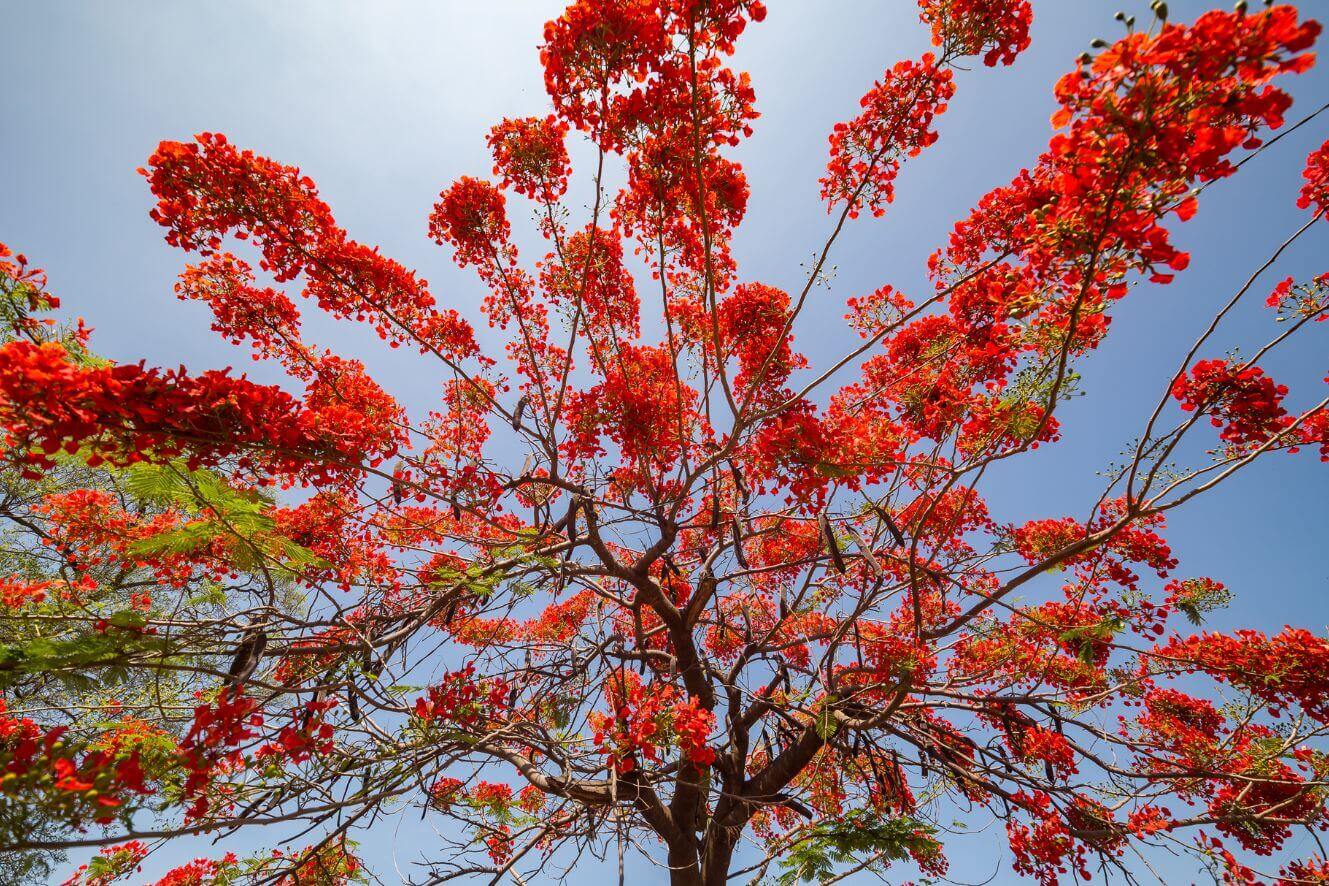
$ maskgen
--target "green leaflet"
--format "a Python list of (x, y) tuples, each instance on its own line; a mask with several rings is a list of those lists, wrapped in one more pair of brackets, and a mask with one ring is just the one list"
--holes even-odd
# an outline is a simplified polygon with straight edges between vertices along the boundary
[[(123, 681), (129, 674), (128, 666), (133, 659), (150, 654), (157, 656), (169, 655), (170, 643), (159, 635), (142, 633), (138, 630), (144, 623), (143, 614), (133, 611), (121, 611), (106, 618), (110, 629), (94, 630), (65, 639), (39, 637), (22, 642), (0, 646), (0, 688), (8, 687), (27, 675), (45, 674), (72, 688), (89, 688)], [(91, 668), (97, 668), (95, 676), (86, 672)], [(134, 666), (141, 667), (145, 664), (139, 660)]]
[(256, 492), (235, 489), (212, 471), (201, 470), (191, 471), (178, 464), (160, 466), (140, 464), (125, 470), (123, 478), (125, 490), (142, 501), (179, 508), (187, 513), (199, 515), (200, 519), (135, 542), (129, 550), (138, 555), (185, 554), (198, 550), (219, 538), (241, 537), (249, 544), (239, 545), (230, 554), (238, 567), (249, 570), (281, 564), (291, 572), (327, 566), (326, 562), (307, 548), (275, 532), (275, 523), (267, 512), (273, 504), (270, 499)]
[(781, 886), (824, 881), (833, 876), (837, 866), (858, 863), (874, 856), (881, 857), (868, 868), (881, 870), (891, 861), (903, 860), (915, 854), (927, 857), (940, 852), (940, 843), (934, 838), (935, 828), (910, 817), (889, 818), (868, 810), (859, 809), (818, 822), (809, 833), (789, 850), (780, 861), (782, 871), (775, 880)]

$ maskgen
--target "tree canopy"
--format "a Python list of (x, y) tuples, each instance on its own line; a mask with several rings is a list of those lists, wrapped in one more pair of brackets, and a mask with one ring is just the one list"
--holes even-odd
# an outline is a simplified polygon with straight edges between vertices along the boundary
[[(69, 883), (95, 886), (133, 878), (144, 858), (175, 839), (253, 831), (272, 851), (198, 858), (158, 882), (171, 884), (342, 884), (386, 877), (356, 838), (404, 806), (439, 821), (437, 845), (418, 846), (414, 882), (577, 879), (581, 866), (645, 855), (671, 884), (827, 882), (862, 871), (944, 881), (955, 812), (984, 811), (1002, 823), (1013, 870), (1040, 884), (1140, 876), (1154, 852), (1175, 852), (1219, 882), (1329, 883), (1329, 861), (1293, 838), (1329, 824), (1329, 638), (1308, 630), (1210, 632), (1203, 623), (1232, 593), (1202, 565), (1177, 562), (1165, 520), (1260, 459), (1329, 459), (1329, 377), (1277, 381), (1260, 365), (1329, 318), (1329, 277), (1286, 278), (1278, 264), (1291, 242), (1324, 235), (1329, 199), (1329, 141), (1304, 160), (1303, 224), (1270, 244), (1268, 261), (1208, 300), (1212, 312), (1129, 446), (1082, 512), (1012, 523), (984, 499), (987, 471), (1059, 440), (1058, 406), (1081, 391), (1076, 364), (1108, 341), (1114, 306), (1170, 284), (1190, 263), (1171, 235), (1199, 211), (1203, 191), (1252, 163), (1284, 162), (1278, 132), (1306, 124), (1281, 84), (1312, 66), (1319, 27), (1290, 5), (1208, 12), (1189, 24), (1169, 21), (1166, 4), (1080, 57), (1057, 83), (1048, 149), (963, 216), (927, 262), (931, 291), (907, 295), (888, 283), (846, 301), (840, 357), (814, 362), (798, 351), (798, 319), (826, 304), (819, 287), (847, 225), (890, 212), (903, 165), (938, 140), (959, 65), (1010, 66), (1030, 44), (1029, 0), (918, 0), (936, 51), (890, 65), (834, 131), (820, 188), (830, 223), (801, 287), (789, 292), (744, 277), (731, 249), (750, 194), (733, 149), (752, 134), (757, 93), (731, 62), (737, 41), (767, 14), (760, 0), (575, 0), (545, 30), (540, 52), (550, 113), (500, 120), (487, 134), (493, 178), (461, 177), (440, 192), (426, 232), (483, 286), (482, 320), (506, 336), (504, 353), (486, 353), (472, 323), (416, 274), (340, 227), (309, 176), (212, 133), (161, 143), (142, 168), (166, 242), (189, 256), (175, 295), (210, 307), (214, 332), (284, 372), (285, 382), (104, 360), (27, 259), (0, 245), (0, 819), (0, 878), (42, 882), (67, 851), (96, 852)], [(436, 409), (412, 415), (355, 360), (309, 340), (301, 310), (366, 325), (442, 378)], [(1268, 298), (1269, 327), (1244, 329), (1248, 357), (1216, 350), (1237, 303)], [(572, 138), (590, 144), (589, 207), (569, 201)], [(541, 240), (519, 253), (508, 212), (534, 212)]]

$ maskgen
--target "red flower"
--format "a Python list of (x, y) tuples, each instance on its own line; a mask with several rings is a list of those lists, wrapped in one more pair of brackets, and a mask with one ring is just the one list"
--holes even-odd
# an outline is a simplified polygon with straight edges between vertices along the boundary
[(570, 170), (570, 160), (563, 142), (569, 126), (551, 116), (544, 118), (532, 117), (503, 120), (490, 131), (487, 140), (494, 157), (494, 174), (500, 176), (502, 185), (540, 202), (553, 203), (566, 192)]
[(895, 65), (860, 101), (865, 111), (854, 120), (836, 125), (830, 137), (831, 156), (826, 175), (821, 181), (823, 197), (832, 209), (838, 204), (846, 204), (850, 217), (856, 217), (862, 208), (868, 208), (874, 216), (881, 216), (894, 197), (894, 180), (903, 161), (933, 144), (939, 135), (932, 127), (934, 117), (944, 112), (955, 90), (951, 72), (938, 66), (933, 55), (925, 54), (919, 62), (903, 61)]
[(1236, 447), (1258, 446), (1290, 425), (1291, 421), (1281, 403), (1289, 389), (1276, 383), (1255, 366), (1239, 367), (1223, 360), (1204, 360), (1196, 363), (1187, 375), (1180, 376), (1173, 384), (1172, 394), (1184, 411), (1198, 411), (1203, 415), (1209, 415), (1212, 424), (1220, 429), (1220, 438)]
[(919, 0), (922, 21), (931, 26), (933, 44), (941, 49), (946, 57), (976, 55), (983, 55), (984, 65), (1009, 64), (1031, 44), (1029, 32), (1032, 21), (1032, 8), (1027, 0)]

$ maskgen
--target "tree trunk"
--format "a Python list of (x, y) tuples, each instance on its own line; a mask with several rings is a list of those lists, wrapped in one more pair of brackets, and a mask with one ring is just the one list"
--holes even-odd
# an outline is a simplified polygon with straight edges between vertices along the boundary
[(670, 886), (704, 886), (696, 851), (691, 848), (670, 846), (667, 857), (670, 875)]
[(726, 886), (735, 845), (728, 832), (722, 828), (707, 834), (702, 861), (702, 886)]
[(726, 886), (736, 843), (725, 830), (716, 828), (712, 825), (705, 836), (700, 858), (692, 851), (671, 849), (669, 853), (670, 877), (670, 886)]

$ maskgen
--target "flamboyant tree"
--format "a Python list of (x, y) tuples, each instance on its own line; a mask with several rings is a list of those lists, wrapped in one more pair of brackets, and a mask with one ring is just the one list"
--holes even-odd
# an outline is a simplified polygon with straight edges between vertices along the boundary
[[(1235, 281), (1157, 401), (1128, 457), (1081, 513), (1010, 524), (984, 503), (987, 468), (1059, 439), (1058, 406), (1076, 389), (1076, 363), (1106, 340), (1114, 303), (1170, 281), (1189, 264), (1169, 233), (1197, 212), (1199, 193), (1264, 152), (1292, 105), (1280, 82), (1309, 68), (1318, 27), (1290, 6), (1210, 12), (1187, 25), (1154, 18), (1084, 55), (1059, 82), (1048, 150), (963, 217), (927, 263), (932, 291), (908, 296), (888, 283), (847, 300), (847, 351), (811, 366), (793, 337), (842, 230), (858, 215), (889, 212), (902, 164), (936, 142), (958, 63), (1011, 64), (1029, 43), (1028, 0), (920, 0), (937, 51), (891, 65), (832, 134), (821, 190), (833, 227), (797, 292), (744, 278), (730, 249), (749, 196), (742, 168), (728, 156), (757, 116), (749, 77), (728, 67), (737, 39), (766, 13), (759, 0), (577, 0), (546, 27), (540, 51), (552, 113), (500, 122), (488, 133), (494, 180), (462, 177), (441, 192), (427, 232), (484, 286), (483, 319), (506, 335), (506, 354), (483, 354), (469, 321), (436, 300), (422, 279), (340, 227), (308, 176), (209, 134), (162, 143), (143, 168), (167, 242), (191, 256), (176, 293), (211, 307), (215, 331), (286, 371), (289, 385), (102, 361), (83, 330), (48, 318), (58, 303), (25, 260), (0, 252), (0, 418), (8, 435), (0, 501), (0, 840), (15, 878), (73, 847), (103, 847), (73, 882), (110, 883), (171, 838), (299, 823), (275, 853), (199, 858), (161, 883), (341, 883), (366, 876), (353, 837), (405, 802), (448, 824), (419, 857), (423, 881), (561, 872), (591, 855), (645, 853), (673, 884), (820, 880), (903, 861), (938, 879), (948, 870), (942, 824), (963, 808), (1002, 820), (1015, 870), (1039, 881), (1128, 875), (1153, 847), (1184, 854), (1225, 882), (1329, 880), (1325, 859), (1285, 854), (1294, 833), (1326, 826), (1329, 640), (1307, 631), (1198, 633), (1195, 626), (1230, 596), (1222, 582), (1180, 567), (1164, 536), (1166, 515), (1262, 458), (1329, 458), (1329, 416), (1321, 378), (1302, 379), (1296, 396), (1259, 367), (1266, 355), (1329, 316), (1329, 276), (1279, 282), (1278, 260), (1292, 240), (1323, 235), (1329, 202), (1329, 143), (1308, 158), (1299, 204), (1306, 219), (1247, 281)], [(443, 379), (436, 410), (412, 416), (357, 363), (305, 338), (298, 297), (420, 355)], [(1281, 325), (1242, 358), (1215, 353), (1214, 332), (1240, 301), (1265, 295)], [(570, 137), (588, 139), (596, 158), (588, 213), (567, 205)], [(519, 254), (507, 214), (533, 208), (544, 241)], [(623, 188), (602, 186), (613, 163), (627, 169)]]

